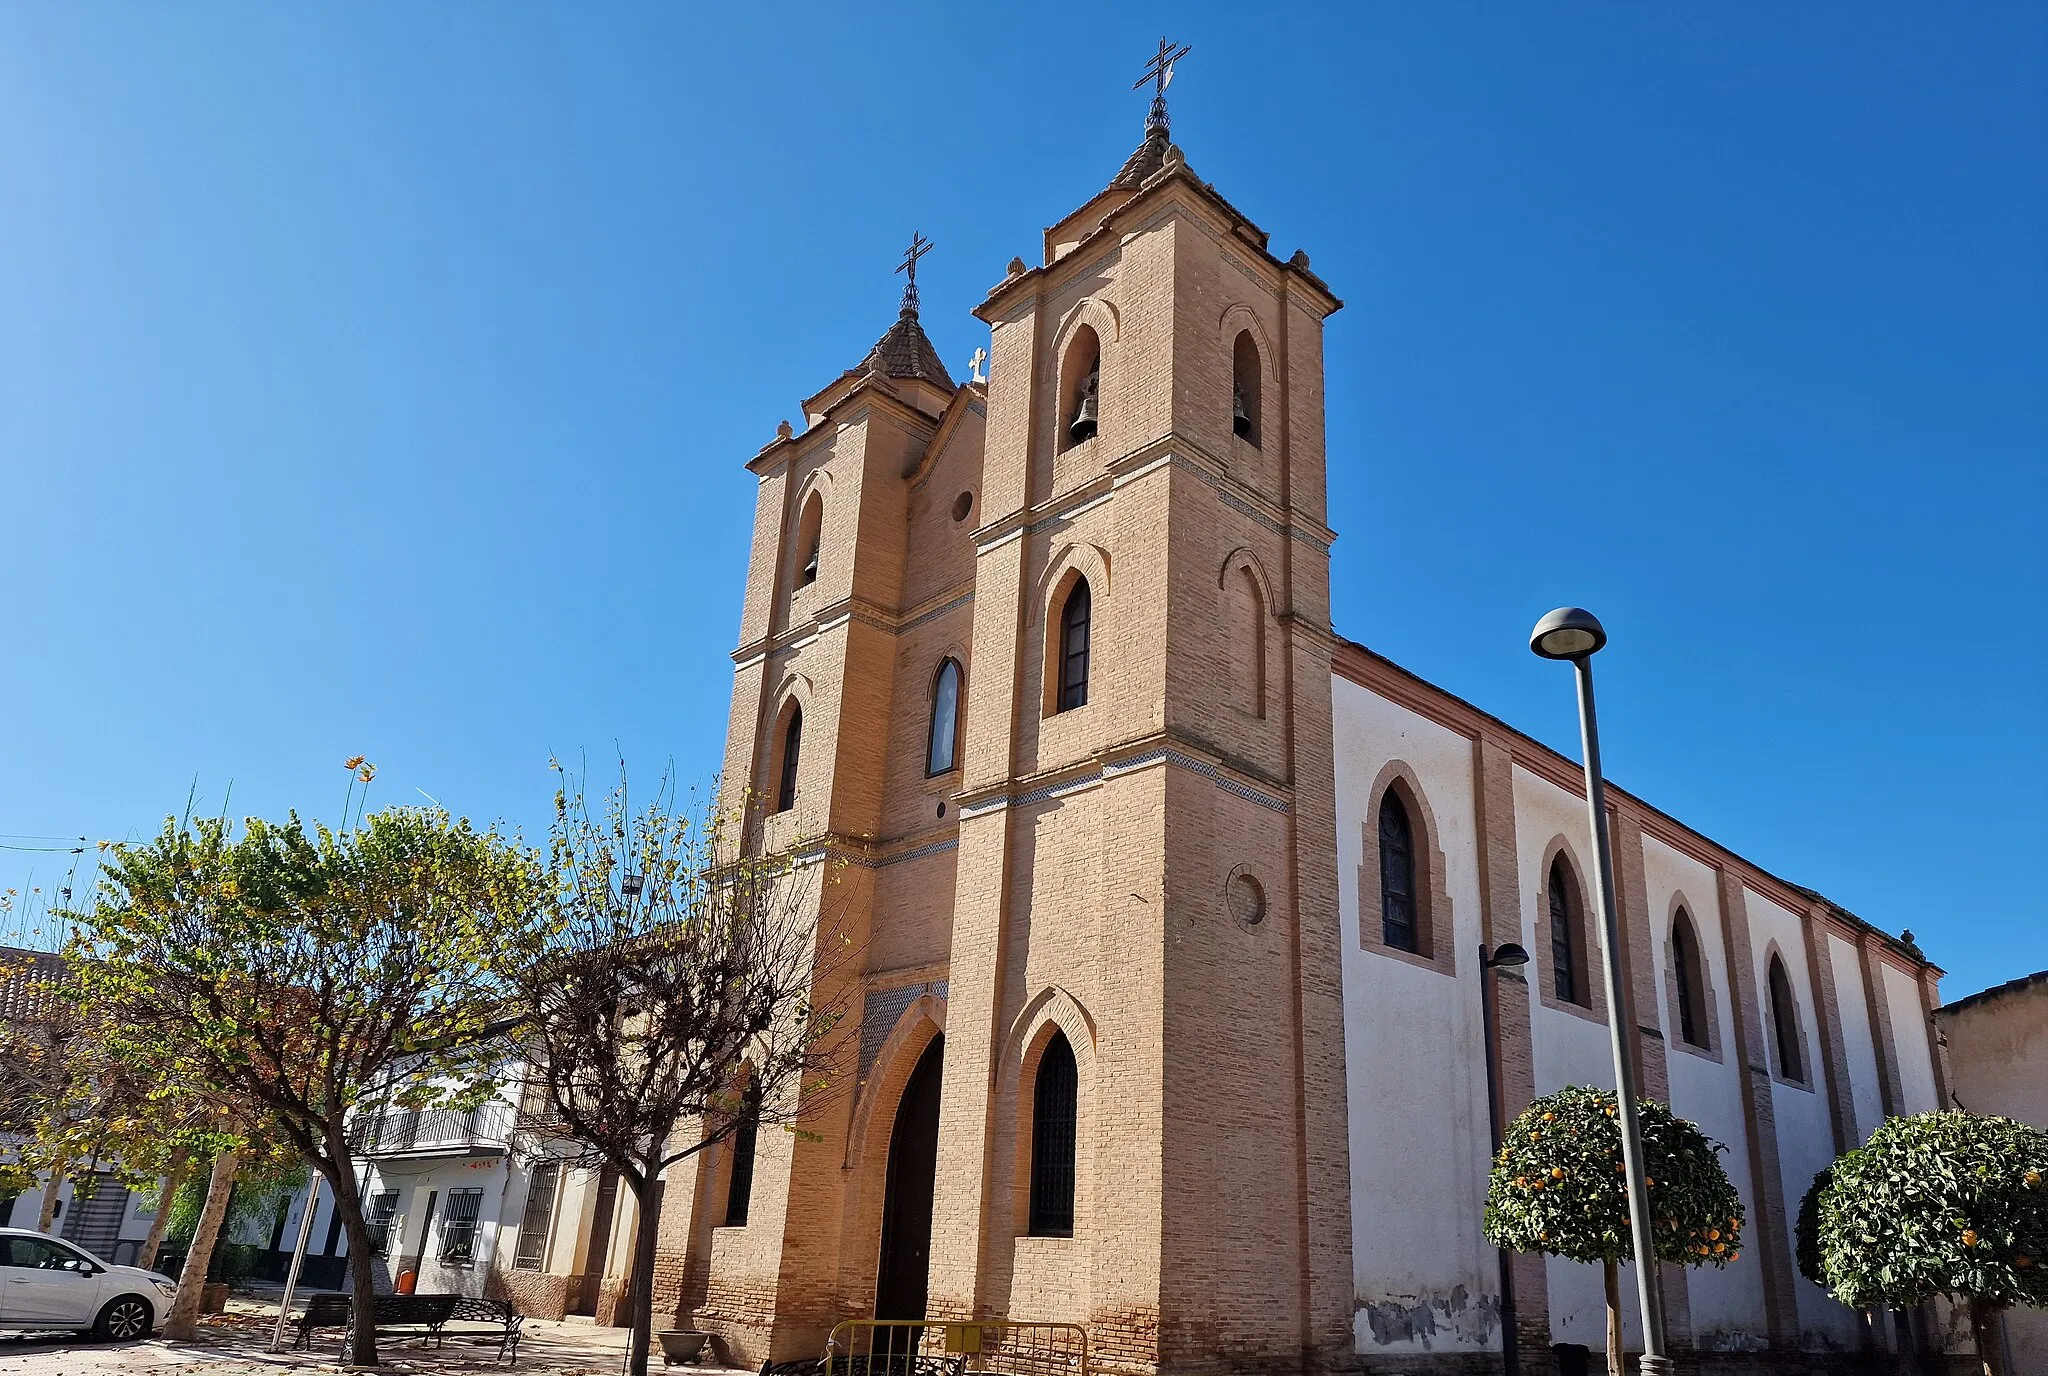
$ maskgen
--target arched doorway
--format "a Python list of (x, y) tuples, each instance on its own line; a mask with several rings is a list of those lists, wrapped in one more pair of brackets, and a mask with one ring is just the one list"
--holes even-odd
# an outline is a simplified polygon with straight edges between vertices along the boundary
[(886, 1172), (875, 1312), (877, 1318), (913, 1319), (925, 1316), (943, 1061), (943, 1034), (934, 1037), (918, 1060), (903, 1090), (890, 1138)]

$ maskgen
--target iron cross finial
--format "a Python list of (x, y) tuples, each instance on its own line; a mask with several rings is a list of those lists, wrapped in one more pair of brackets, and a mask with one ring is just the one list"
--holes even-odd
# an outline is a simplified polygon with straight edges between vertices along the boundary
[(1164, 92), (1172, 78), (1174, 65), (1192, 50), (1186, 45), (1176, 46), (1162, 35), (1158, 50), (1148, 61), (1144, 73), (1134, 84), (1133, 89), (1140, 89), (1149, 82), (1155, 84), (1155, 92), (1146, 124), (1147, 136), (1165, 136), (1169, 127)]
[(894, 271), (906, 273), (907, 280), (903, 300), (903, 310), (914, 314), (920, 306), (916, 280), (917, 261), (932, 248), (932, 243), (924, 238), (920, 232), (914, 232), (912, 243), (905, 251), (903, 260)]

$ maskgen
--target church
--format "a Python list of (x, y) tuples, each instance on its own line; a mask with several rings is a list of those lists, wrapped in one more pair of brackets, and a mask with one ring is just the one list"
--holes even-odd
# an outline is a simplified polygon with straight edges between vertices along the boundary
[[(1553, 1343), (1604, 1344), (1598, 1268), (1527, 1255), (1512, 1260), (1512, 1311), (1480, 1222), (1489, 1157), (1486, 991), (1495, 990), (1500, 1106), (1506, 1116), (1558, 1086), (1612, 1083), (1579, 765), (1343, 635), (1331, 625), (1322, 338), (1343, 303), (1300, 250), (1284, 255), (1172, 142), (1161, 82), (1139, 145), (1093, 196), (1045, 230), (1040, 262), (1013, 261), (973, 314), (991, 331), (985, 376), (956, 381), (921, 328), (913, 252), (901, 313), (854, 368), (825, 383), (749, 462), (758, 493), (723, 772), (764, 847), (837, 867), (828, 897), (859, 948), (857, 1069), (799, 1133), (746, 1135), (683, 1164), (665, 1182), (656, 1316), (713, 1332), (742, 1365), (817, 1354), (833, 1325), (852, 1316), (1002, 1318), (1083, 1324), (1093, 1366), (1130, 1373), (1237, 1371), (1493, 1372), (1511, 1324), (1523, 1371), (1554, 1371)], [(1789, 1223), (1813, 1174), (1884, 1118), (1942, 1104), (1946, 1071), (1929, 1026), (1940, 973), (1918, 951), (1617, 788), (1608, 797), (1639, 1085), (1717, 1138), (1752, 1224), (1746, 1254), (1726, 1271), (1666, 1271), (1669, 1329), (1687, 1370), (1860, 1370), (1871, 1329), (1797, 1274)], [(1534, 958), (1483, 980), (1479, 952), (1512, 941)]]

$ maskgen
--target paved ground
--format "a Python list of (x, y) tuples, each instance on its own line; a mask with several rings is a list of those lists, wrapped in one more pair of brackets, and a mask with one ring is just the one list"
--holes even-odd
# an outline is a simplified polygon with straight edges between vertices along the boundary
[[(171, 1343), (160, 1339), (124, 1344), (87, 1344), (70, 1335), (0, 1334), (0, 1376), (292, 1376), (337, 1371), (341, 1365), (338, 1334), (321, 1334), (310, 1352), (268, 1353), (277, 1311), (275, 1304), (234, 1299), (229, 1314), (207, 1318), (195, 1343)], [(621, 1329), (529, 1319), (524, 1326), (517, 1370), (523, 1376), (615, 1376), (623, 1370), (627, 1334)], [(475, 1376), (505, 1369), (495, 1364), (495, 1348), (451, 1342), (439, 1350), (390, 1341), (379, 1345), (389, 1370), (433, 1376)], [(652, 1369), (661, 1370), (658, 1345), (652, 1357)], [(718, 1367), (700, 1368), (708, 1376), (718, 1376)]]

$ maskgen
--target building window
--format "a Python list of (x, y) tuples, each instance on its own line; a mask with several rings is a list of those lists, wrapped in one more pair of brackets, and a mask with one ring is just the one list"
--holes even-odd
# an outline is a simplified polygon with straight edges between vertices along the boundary
[(1672, 936), (1672, 957), (1680, 1036), (1684, 1043), (1704, 1049), (1709, 1046), (1703, 963), (1694, 924), (1684, 909), (1680, 908), (1675, 915)]
[(550, 1161), (536, 1166), (531, 1175), (514, 1258), (514, 1270), (539, 1270), (544, 1265), (561, 1172), (560, 1162)]
[(780, 746), (779, 774), (776, 795), (776, 812), (790, 811), (795, 805), (802, 730), (802, 709), (800, 703), (791, 702), (782, 735)]
[(951, 771), (956, 766), (961, 672), (958, 662), (948, 657), (939, 667), (933, 683), (932, 706), (928, 743), (927, 775), (937, 775)]
[(483, 1190), (479, 1188), (456, 1188), (448, 1191), (441, 1224), (440, 1261), (446, 1265), (468, 1266), (475, 1262), (475, 1247)]
[(374, 1192), (365, 1211), (365, 1223), (373, 1255), (383, 1256), (388, 1255), (391, 1225), (397, 1210), (399, 1192), (395, 1190)]
[(822, 497), (814, 491), (806, 500), (799, 519), (797, 547), (799, 561), (794, 581), (794, 587), (802, 588), (816, 581), (819, 569), (822, 534)]
[(1058, 432), (1058, 448), (1061, 452), (1096, 436), (1099, 428), (1100, 354), (1099, 338), (1091, 327), (1083, 325), (1076, 332), (1068, 348), (1062, 372), (1061, 407)]
[(1029, 1227), (1032, 1236), (1069, 1237), (1073, 1234), (1076, 1163), (1078, 1071), (1072, 1048), (1062, 1032), (1055, 1032), (1039, 1059), (1034, 1092)]
[(741, 1099), (738, 1121), (732, 1136), (733, 1153), (724, 1226), (743, 1227), (748, 1221), (756, 1155), (758, 1124), (762, 1101), (759, 1083), (751, 1081)]
[(1087, 581), (1083, 578), (1076, 580), (1065, 601), (1060, 618), (1060, 629), (1056, 711), (1063, 712), (1084, 706), (1088, 700), (1091, 611), (1091, 594)]
[(1768, 966), (1768, 992), (1779, 1073), (1786, 1080), (1805, 1083), (1801, 1038), (1798, 1029), (1795, 1004), (1783, 960), (1774, 952)]
[(1256, 447), (1260, 444), (1261, 372), (1257, 347), (1251, 331), (1245, 329), (1237, 334), (1233, 347), (1232, 429), (1234, 434)]
[(1548, 878), (1547, 898), (1554, 996), (1560, 1001), (1590, 1007), (1590, 993), (1585, 976), (1585, 954), (1583, 936), (1583, 905), (1575, 874), (1562, 853), (1554, 859)]
[(1417, 918), (1417, 887), (1412, 822), (1407, 809), (1392, 787), (1382, 795), (1379, 813), (1382, 935), (1387, 947), (1421, 954)]

